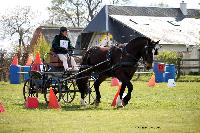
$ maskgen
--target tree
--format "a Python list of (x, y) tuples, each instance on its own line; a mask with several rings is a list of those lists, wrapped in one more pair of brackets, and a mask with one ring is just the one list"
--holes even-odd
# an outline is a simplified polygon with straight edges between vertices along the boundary
[(13, 41), (13, 38), (18, 38), (18, 57), (22, 57), (23, 53), (27, 52), (27, 46), (25, 45), (25, 41), (30, 41), (31, 30), (32, 26), (31, 25), (31, 21), (32, 21), (34, 17), (34, 13), (32, 12), (30, 7), (20, 7), (18, 6), (6, 14), (2, 16), (1, 15), (0, 23), (2, 32), (3, 31), (1, 35), (2, 38), (12, 38)]
[(130, 1), (128, 0), (111, 0), (112, 3), (110, 4), (116, 5), (114, 4), (119, 4), (123, 5), (128, 3)]
[[(84, 2), (83, 2), (85, 6), (87, 11), (88, 11), (88, 18), (86, 20), (89, 22), (93, 19), (99, 10), (102, 6), (101, 6), (103, 2), (101, 1), (103, 0), (84, 0)], [(110, 4), (117, 4), (121, 5), (125, 4), (129, 2), (129, 0), (110, 0), (113, 2)]]
[[(69, 26), (78, 27), (82, 27), (84, 26), (91, 21), (102, 7), (103, 2), (101, 1), (103, 0), (53, 0), (51, 1), (52, 5), (47, 9), (50, 11), (51, 15), (48, 23), (55, 25), (55, 23), (61, 25), (63, 24)], [(129, 2), (129, 0), (110, 0), (111, 4), (124, 4)]]
[(150, 6), (160, 7), (161, 8), (165, 8), (169, 7), (169, 5), (162, 2), (161, 2), (157, 4), (151, 4)]
[(80, 0), (73, 1), (75, 0), (53, 0), (51, 1), (52, 5), (51, 7), (48, 7), (48, 9), (50, 12), (51, 13), (50, 20), (49, 20), (52, 25), (56, 23), (59, 24), (64, 24), (64, 23), (70, 26), (76, 27), (80, 27), (83, 21), (83, 16), (84, 12), (80, 7), (84, 6)]
[(49, 20), (52, 25), (55, 25), (55, 23), (60, 25), (64, 24), (70, 26), (77, 27), (81, 27), (83, 24), (85, 20), (83, 15), (85, 12), (82, 7), (83, 7), (83, 4), (81, 0), (75, 0), (77, 1), (71, 0), (53, 0), (51, 1), (52, 5), (51, 7), (48, 7), (48, 9), (50, 12), (51, 13), (50, 20)]
[(49, 20), (52, 25), (55, 25), (55, 23), (59, 24), (64, 24), (70, 26), (76, 27), (80, 27), (84, 26), (93, 19), (97, 12), (99, 11), (100, 5), (102, 2), (102, 0), (53, 0), (51, 1), (52, 5), (52, 6), (47, 9), (51, 12), (50, 20)]
[(100, 5), (102, 2), (102, 0), (84, 0), (84, 4), (86, 8), (86, 9), (88, 12), (88, 17), (86, 18), (87, 22), (90, 22), (94, 17), (97, 13), (99, 9)]
[(41, 34), (37, 40), (35, 46), (34, 44), (33, 53), (35, 56), (37, 52), (39, 52), (42, 59), (46, 59), (47, 58), (46, 53), (49, 53), (51, 48), (51, 46), (45, 39), (44, 35)]
[(163, 61), (164, 63), (171, 64), (176, 64), (179, 62), (177, 62), (179, 58), (182, 58), (181, 54), (178, 53), (174, 51), (162, 51), (164, 52), (160, 52), (157, 56), (157, 59)]

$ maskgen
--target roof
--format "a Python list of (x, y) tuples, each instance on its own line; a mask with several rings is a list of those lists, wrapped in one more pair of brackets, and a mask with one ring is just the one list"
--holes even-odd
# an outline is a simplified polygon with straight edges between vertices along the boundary
[(84, 32), (88, 32), (86, 33), (91, 32), (108, 32), (107, 25), (108, 20), (107, 16), (108, 18), (107, 11), (107, 6), (104, 6), (95, 17), (87, 26), (83, 31)]
[(114, 15), (110, 15), (113, 19), (120, 22), (129, 27), (154, 40), (160, 40), (161, 45), (162, 44), (182, 44), (191, 45), (199, 43), (199, 35), (200, 23), (200, 19), (190, 18), (186, 18), (181, 21), (175, 21), (177, 20), (173, 17), (159, 17), (139, 16), (132, 16)]
[(167, 17), (184, 18), (200, 18), (199, 10), (193, 9), (187, 9), (188, 15), (183, 15), (183, 14), (180, 9), (181, 8), (169, 8), (151, 7), (146, 7), (128, 6), (120, 6), (108, 5), (108, 15), (117, 15), (134, 16), (146, 16), (163, 17)]
[[(102, 9), (83, 31), (84, 33), (99, 32), (108, 32), (115, 35), (112, 37), (118, 39), (120, 43), (126, 43), (130, 39), (130, 35), (133, 38), (140, 36), (146, 36), (152, 39), (161, 40), (161, 42), (168, 44), (194, 44), (199, 43), (199, 35), (198, 31), (200, 28), (200, 14), (198, 10), (194, 9), (187, 9), (187, 15), (183, 15), (180, 8), (170, 8), (148, 7), (124, 6), (106, 5)], [(121, 36), (125, 37), (129, 36), (128, 39), (120, 39)], [(136, 21), (136, 23), (133, 22)]]

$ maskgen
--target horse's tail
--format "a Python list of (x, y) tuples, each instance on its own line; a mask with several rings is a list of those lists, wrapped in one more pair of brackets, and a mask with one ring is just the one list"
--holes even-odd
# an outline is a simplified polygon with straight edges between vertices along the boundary
[(76, 79), (76, 83), (80, 93), (81, 93), (81, 98), (84, 99), (84, 98), (87, 93), (87, 91), (89, 87), (89, 75), (84, 73), (81, 73), (77, 75)]

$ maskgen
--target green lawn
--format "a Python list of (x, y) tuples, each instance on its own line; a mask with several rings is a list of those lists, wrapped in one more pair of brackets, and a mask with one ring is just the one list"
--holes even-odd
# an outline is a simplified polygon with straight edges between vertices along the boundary
[(32, 110), (24, 108), (24, 102), (22, 94), (22, 85), (11, 85), (0, 81), (0, 100), (3, 104), (7, 112), (0, 113), (0, 133), (8, 133), (29, 132), (38, 133), (42, 132), (47, 133), (51, 132), (62, 133), (95, 133), (99, 132), (104, 133), (120, 133), (153, 132), (195, 132), (200, 132), (200, 82), (178, 82), (176, 87), (172, 88), (168, 88), (166, 83), (157, 84), (154, 88), (147, 87), (146, 82), (136, 81), (134, 84), (134, 90), (131, 101), (125, 108), (117, 109), (111, 107), (111, 103), (115, 94), (117, 91), (117, 87), (110, 87), (110, 82), (105, 82), (101, 85), (102, 101), (99, 107), (89, 106), (86, 108), (80, 108), (79, 103), (79, 94), (71, 105), (62, 103), (62, 109), (58, 110), (51, 109), (47, 109), (42, 96), (39, 98), (40, 104), (39, 109)]

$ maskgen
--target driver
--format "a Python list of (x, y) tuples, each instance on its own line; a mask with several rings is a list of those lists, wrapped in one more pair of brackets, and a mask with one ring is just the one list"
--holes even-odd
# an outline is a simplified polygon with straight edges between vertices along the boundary
[(71, 68), (69, 68), (68, 60), (70, 60), (72, 68), (72, 70), (78, 70), (76, 66), (76, 63), (73, 57), (69, 56), (69, 51), (72, 51), (70, 50), (75, 49), (71, 44), (71, 42), (69, 38), (68, 37), (68, 29), (65, 27), (61, 27), (60, 30), (60, 34), (55, 36), (53, 41), (52, 44), (53, 52), (57, 54), (59, 58), (63, 63), (63, 64), (65, 71), (67, 71)]

